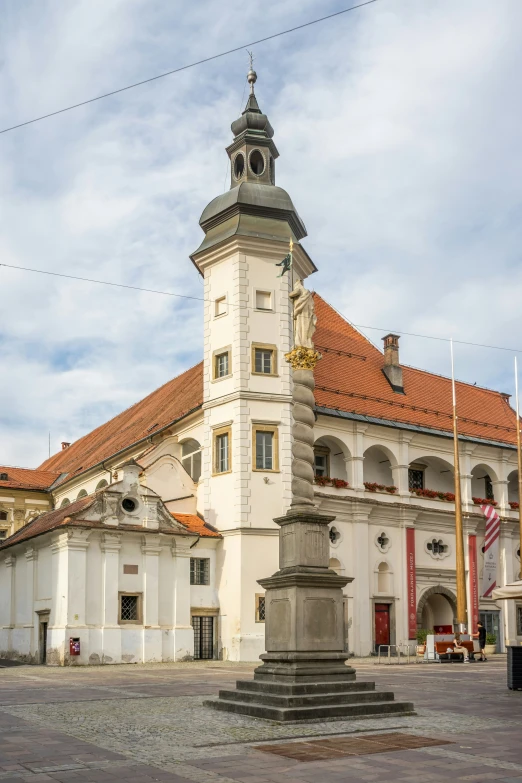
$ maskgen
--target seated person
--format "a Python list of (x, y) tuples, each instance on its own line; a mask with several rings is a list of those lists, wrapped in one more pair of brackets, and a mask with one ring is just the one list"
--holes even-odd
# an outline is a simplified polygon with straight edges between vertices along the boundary
[(461, 645), (460, 635), (456, 635), (453, 644), (453, 652), (458, 653), (462, 653), (464, 657), (464, 662), (469, 662), (469, 658), (468, 651), (465, 647)]

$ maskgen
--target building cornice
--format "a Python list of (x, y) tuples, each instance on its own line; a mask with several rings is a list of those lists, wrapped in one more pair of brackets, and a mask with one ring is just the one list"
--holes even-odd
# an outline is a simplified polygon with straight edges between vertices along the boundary
[(202, 406), (203, 410), (206, 410), (239, 400), (253, 400), (265, 402), (273, 402), (288, 403), (292, 402), (292, 395), (275, 393), (254, 392), (245, 390), (238, 390), (218, 398), (207, 401)]

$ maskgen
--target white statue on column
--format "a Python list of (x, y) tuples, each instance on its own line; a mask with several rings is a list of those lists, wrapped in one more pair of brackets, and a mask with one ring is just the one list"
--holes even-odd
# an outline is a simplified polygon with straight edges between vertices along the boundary
[(314, 305), (313, 294), (303, 286), (302, 280), (297, 279), (293, 289), (289, 296), (293, 303), (294, 337), (294, 348), (302, 347), (310, 349), (314, 349), (313, 337), (316, 327), (317, 319), (314, 309)]

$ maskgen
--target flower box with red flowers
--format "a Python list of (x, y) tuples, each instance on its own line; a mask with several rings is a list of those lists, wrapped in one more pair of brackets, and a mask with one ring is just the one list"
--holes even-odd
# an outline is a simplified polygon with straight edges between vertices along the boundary
[(498, 506), (498, 502), (494, 500), (480, 498), (476, 497), (472, 497), (473, 503), (476, 505), (490, 505), (494, 507)]
[(515, 501), (509, 501), (509, 506), (510, 504), (511, 509), (516, 510), (520, 509), (519, 508), (519, 502)]
[(455, 502), (455, 496), (452, 492), (437, 491), (429, 489), (419, 489), (410, 489), (411, 494), (421, 497), (432, 499), (436, 499), (451, 502)]
[(385, 485), (374, 482), (364, 482), (365, 489), (370, 492), (387, 492), (390, 494), (395, 494), (398, 488), (393, 485)]
[(315, 482), (317, 485), (322, 487), (331, 486), (338, 489), (348, 488), (349, 484), (346, 480), (336, 478), (332, 478), (325, 476), (315, 476)]

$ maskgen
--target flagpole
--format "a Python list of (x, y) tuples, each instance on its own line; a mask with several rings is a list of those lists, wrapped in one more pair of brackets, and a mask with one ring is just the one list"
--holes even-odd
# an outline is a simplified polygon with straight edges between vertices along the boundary
[(522, 455), (521, 440), (520, 425), (519, 402), (518, 379), (518, 373), (517, 358), (515, 355), (515, 388), (516, 410), (517, 445), (518, 469), (518, 486), (519, 518), (519, 529), (520, 549), (521, 565), (522, 563)]
[(453, 339), (450, 339), (452, 387), (453, 427), (454, 449), (455, 518), (456, 534), (456, 576), (457, 598), (457, 614), (456, 621), (460, 632), (465, 631), (467, 620), (467, 605), (465, 575), (465, 565), (462, 510), (460, 466), (458, 440), (458, 420), (456, 406), (456, 396), (454, 366)]

